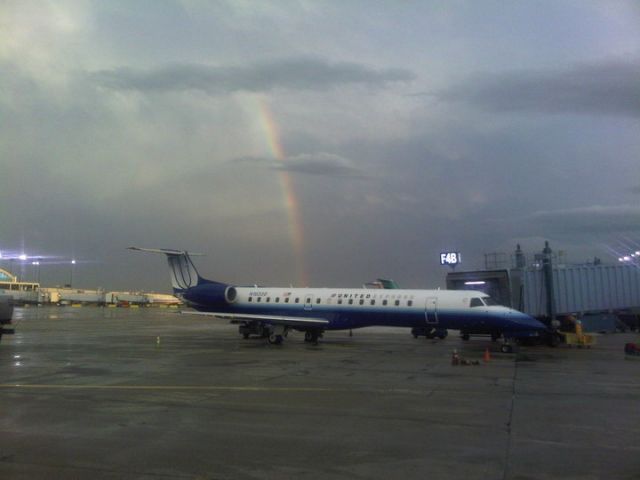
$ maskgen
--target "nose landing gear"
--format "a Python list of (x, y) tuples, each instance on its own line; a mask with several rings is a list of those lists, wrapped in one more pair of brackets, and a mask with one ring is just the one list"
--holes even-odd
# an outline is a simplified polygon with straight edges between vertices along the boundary
[(503, 353), (511, 354), (512, 353), (516, 353), (518, 349), (519, 340), (518, 339), (510, 338), (504, 338), (504, 341), (500, 347), (500, 351)]

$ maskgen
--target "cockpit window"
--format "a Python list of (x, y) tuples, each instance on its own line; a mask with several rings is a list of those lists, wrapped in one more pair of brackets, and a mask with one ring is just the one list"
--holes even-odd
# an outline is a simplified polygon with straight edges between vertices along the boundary
[(472, 298), (470, 303), (470, 307), (479, 307), (484, 306), (484, 305), (481, 298), (477, 297), (473, 298)]
[(471, 298), (470, 305), (470, 307), (491, 306), (499, 305), (499, 303), (491, 297), (487, 296), (488, 297), (477, 297)]

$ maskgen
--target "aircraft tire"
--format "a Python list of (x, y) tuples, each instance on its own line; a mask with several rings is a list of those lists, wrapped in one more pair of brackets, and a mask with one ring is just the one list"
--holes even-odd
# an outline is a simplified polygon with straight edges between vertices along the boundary
[(271, 344), (278, 345), (282, 344), (283, 340), (283, 336), (281, 335), (270, 334), (268, 338), (268, 342)]

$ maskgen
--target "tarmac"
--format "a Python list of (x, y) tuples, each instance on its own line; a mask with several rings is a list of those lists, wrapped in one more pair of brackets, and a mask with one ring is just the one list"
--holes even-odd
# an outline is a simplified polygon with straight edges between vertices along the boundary
[[(515, 355), (497, 353), (498, 345), (480, 337), (464, 343), (453, 331), (446, 340), (413, 339), (407, 330), (374, 328), (343, 332), (327, 332), (318, 347), (303, 342), (303, 334), (293, 331), (280, 347), (259, 339), (242, 340), (235, 326), (211, 319), (177, 314), (174, 310), (85, 307), (18, 307), (14, 313), (15, 335), (3, 337), (0, 346), (0, 479), (13, 479), (391, 479), (603, 479), (640, 480), (640, 362), (624, 359), (624, 342), (638, 341), (638, 334), (603, 334), (592, 349), (524, 347)], [(456, 349), (464, 360), (479, 361), (479, 365), (451, 366), (452, 351)], [(483, 362), (485, 347), (493, 347), (490, 362)]]

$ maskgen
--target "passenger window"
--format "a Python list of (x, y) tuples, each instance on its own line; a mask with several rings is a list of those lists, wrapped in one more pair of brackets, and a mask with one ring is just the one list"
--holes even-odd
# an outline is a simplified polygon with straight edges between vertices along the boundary
[(395, 300), (395, 306), (399, 306), (400, 302), (399, 300)]
[(348, 305), (352, 305), (353, 303), (353, 299), (349, 299), (348, 303), (350, 304)]
[(382, 303), (384, 305), (382, 306), (387, 306), (388, 302), (385, 298)]
[(253, 297), (249, 297), (248, 300), (248, 302), (252, 302)]
[(279, 297), (276, 297), (275, 299), (275, 303), (279, 303), (280, 300)]
[(341, 297), (339, 300), (338, 298), (338, 304), (341, 305), (343, 301), (342, 301)]
[(270, 297), (266, 297), (266, 300), (265, 300), (268, 304), (270, 301)]
[(359, 304), (362, 305), (364, 304), (364, 300), (362, 299), (360, 299)]
[(257, 297), (257, 302), (261, 302), (261, 297)]
[(412, 300), (409, 300), (407, 303), (408, 306), (411, 307), (413, 303)]
[(299, 298), (295, 298), (295, 302), (296, 304), (299, 303), (300, 298), (299, 300)]
[(289, 303), (289, 299), (290, 301), (289, 297), (288, 297), (284, 299), (285, 303)]
[(371, 305), (375, 305), (375, 300), (372, 299), (370, 302)]
[(320, 304), (321, 303), (321, 299), (319, 298), (316, 299), (316, 304)]
[(310, 303), (311, 302), (311, 298), (307, 298), (305, 303)]

